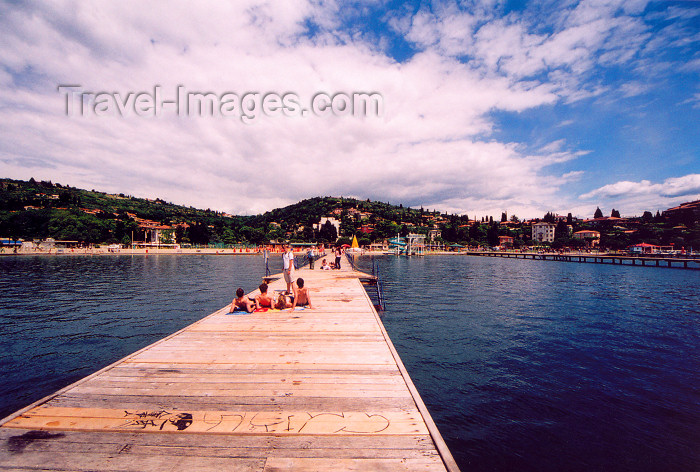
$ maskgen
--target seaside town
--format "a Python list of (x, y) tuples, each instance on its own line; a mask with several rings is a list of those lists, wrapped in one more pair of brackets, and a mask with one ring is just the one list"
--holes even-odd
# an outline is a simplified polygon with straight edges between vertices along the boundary
[(646, 211), (640, 216), (624, 216), (614, 208), (607, 214), (597, 207), (588, 218), (547, 212), (540, 218), (522, 219), (504, 210), (499, 216), (454, 215), (432, 210), (352, 198), (316, 197), (256, 216), (241, 216), (174, 205), (159, 199), (151, 200), (77, 189), (56, 183), (2, 179), (0, 183), (0, 254), (59, 254), (82, 253), (167, 252), (256, 253), (262, 250), (279, 251), (284, 243), (289, 242), (299, 251), (310, 247), (355, 246), (360, 250), (376, 253), (423, 254), (481, 250), (498, 251), (612, 252), (616, 253), (677, 255), (690, 256), (700, 251), (700, 201), (693, 201), (655, 212)]

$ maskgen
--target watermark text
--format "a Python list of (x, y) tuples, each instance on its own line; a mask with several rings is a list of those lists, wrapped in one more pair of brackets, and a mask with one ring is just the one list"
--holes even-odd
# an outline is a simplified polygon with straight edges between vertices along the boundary
[(293, 92), (247, 92), (243, 93), (227, 92), (218, 93), (214, 92), (191, 91), (179, 84), (174, 90), (165, 91), (159, 84), (148, 90), (123, 92), (107, 91), (88, 91), (76, 84), (60, 84), (57, 88), (64, 98), (64, 113), (70, 117), (101, 117), (105, 116), (128, 117), (158, 117), (169, 115), (184, 117), (221, 117), (238, 119), (244, 123), (249, 124), (263, 117), (353, 117), (358, 118), (382, 116), (384, 110), (383, 96), (377, 92), (319, 92), (306, 99)]

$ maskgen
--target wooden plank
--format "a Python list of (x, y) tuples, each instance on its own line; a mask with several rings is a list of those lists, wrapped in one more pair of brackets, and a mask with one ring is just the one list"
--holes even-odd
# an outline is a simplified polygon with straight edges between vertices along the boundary
[[(208, 435), (183, 433), (179, 434), (155, 433), (145, 435), (138, 432), (102, 432), (98, 434), (81, 431), (68, 431), (59, 433), (6, 428), (0, 428), (0, 454), (22, 453), (30, 449), (51, 450), (71, 450), (95, 445), (104, 450), (123, 449), (125, 445), (148, 447), (181, 448), (194, 455), (211, 455), (211, 450), (224, 450), (229, 447), (240, 449), (274, 449), (279, 451), (304, 449), (313, 451), (332, 450), (344, 455), (356, 453), (360, 450), (393, 451), (404, 451), (401, 455), (407, 455), (409, 451), (416, 451), (419, 455), (429, 454), (435, 450), (429, 435), (374, 436), (364, 435), (341, 436), (324, 435)], [(383, 454), (377, 451), (374, 455)]]
[(424, 471), (429, 472), (446, 470), (439, 456), (414, 459), (404, 459), (400, 461), (389, 459), (368, 459), (354, 458), (350, 459), (342, 458), (333, 459), (319, 458), (278, 458), (274, 457), (267, 460), (264, 470), (266, 472), (315, 472), (320, 470), (353, 472), (382, 471), (400, 472), (411, 471)]
[(290, 411), (273, 412), (239, 411), (126, 410), (49, 407), (39, 407), (6, 423), (4, 427), (41, 430), (76, 430), (161, 432), (214, 433), (258, 434), (268, 433), (281, 434), (341, 434), (345, 435), (364, 434), (405, 435), (428, 434), (427, 430), (417, 410), (412, 413), (406, 412), (377, 413), (371, 412), (324, 412)]
[(244, 396), (191, 397), (183, 396), (121, 395), (100, 395), (82, 394), (78, 395), (64, 394), (50, 403), (54, 406), (96, 408), (149, 409), (178, 409), (182, 410), (207, 409), (218, 409), (223, 405), (230, 409), (237, 409), (261, 411), (281, 411), (282, 409), (299, 410), (304, 408), (316, 411), (366, 411), (372, 409), (379, 411), (405, 411), (416, 408), (413, 398), (354, 397), (286, 396), (275, 397), (253, 396), (248, 397)]

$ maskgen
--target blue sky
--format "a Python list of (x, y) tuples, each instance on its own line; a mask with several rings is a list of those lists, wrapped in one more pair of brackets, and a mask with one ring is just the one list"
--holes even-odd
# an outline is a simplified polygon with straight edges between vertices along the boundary
[[(700, 199), (700, 2), (627, 0), (565, 1), (347, 2), (290, 0), (244, 2), (159, 3), (121, 2), (1, 3), (0, 20), (0, 175), (15, 178), (34, 178), (243, 214), (257, 213), (317, 195), (353, 196), (476, 216), (507, 213), (533, 218), (551, 211), (589, 217), (598, 205), (607, 214), (613, 207), (630, 216)], [(132, 92), (148, 91), (158, 84), (169, 97), (179, 84), (190, 91), (232, 92), (293, 93), (305, 104), (318, 92), (378, 92), (383, 98), (382, 116), (260, 116), (248, 123), (222, 116), (119, 116), (112, 107), (102, 116), (66, 116), (59, 84), (78, 84), (81, 91)]]

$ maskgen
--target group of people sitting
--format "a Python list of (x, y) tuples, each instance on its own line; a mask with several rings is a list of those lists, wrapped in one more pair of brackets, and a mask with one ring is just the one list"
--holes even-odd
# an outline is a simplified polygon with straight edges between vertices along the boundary
[(291, 284), (293, 293), (283, 292), (276, 295), (277, 296), (268, 294), (268, 284), (262, 283), (259, 287), (260, 293), (253, 298), (246, 297), (243, 288), (238, 288), (236, 292), (236, 297), (232, 302), (230, 308), (229, 313), (236, 311), (245, 311), (250, 313), (258, 309), (264, 308), (281, 310), (288, 309), (292, 312), (297, 306), (304, 307), (313, 308), (310, 301), (309, 290), (305, 287), (303, 278), (299, 278)]
[(334, 268), (334, 263), (328, 264), (325, 258), (322, 260), (321, 269), (324, 270), (330, 270)]

